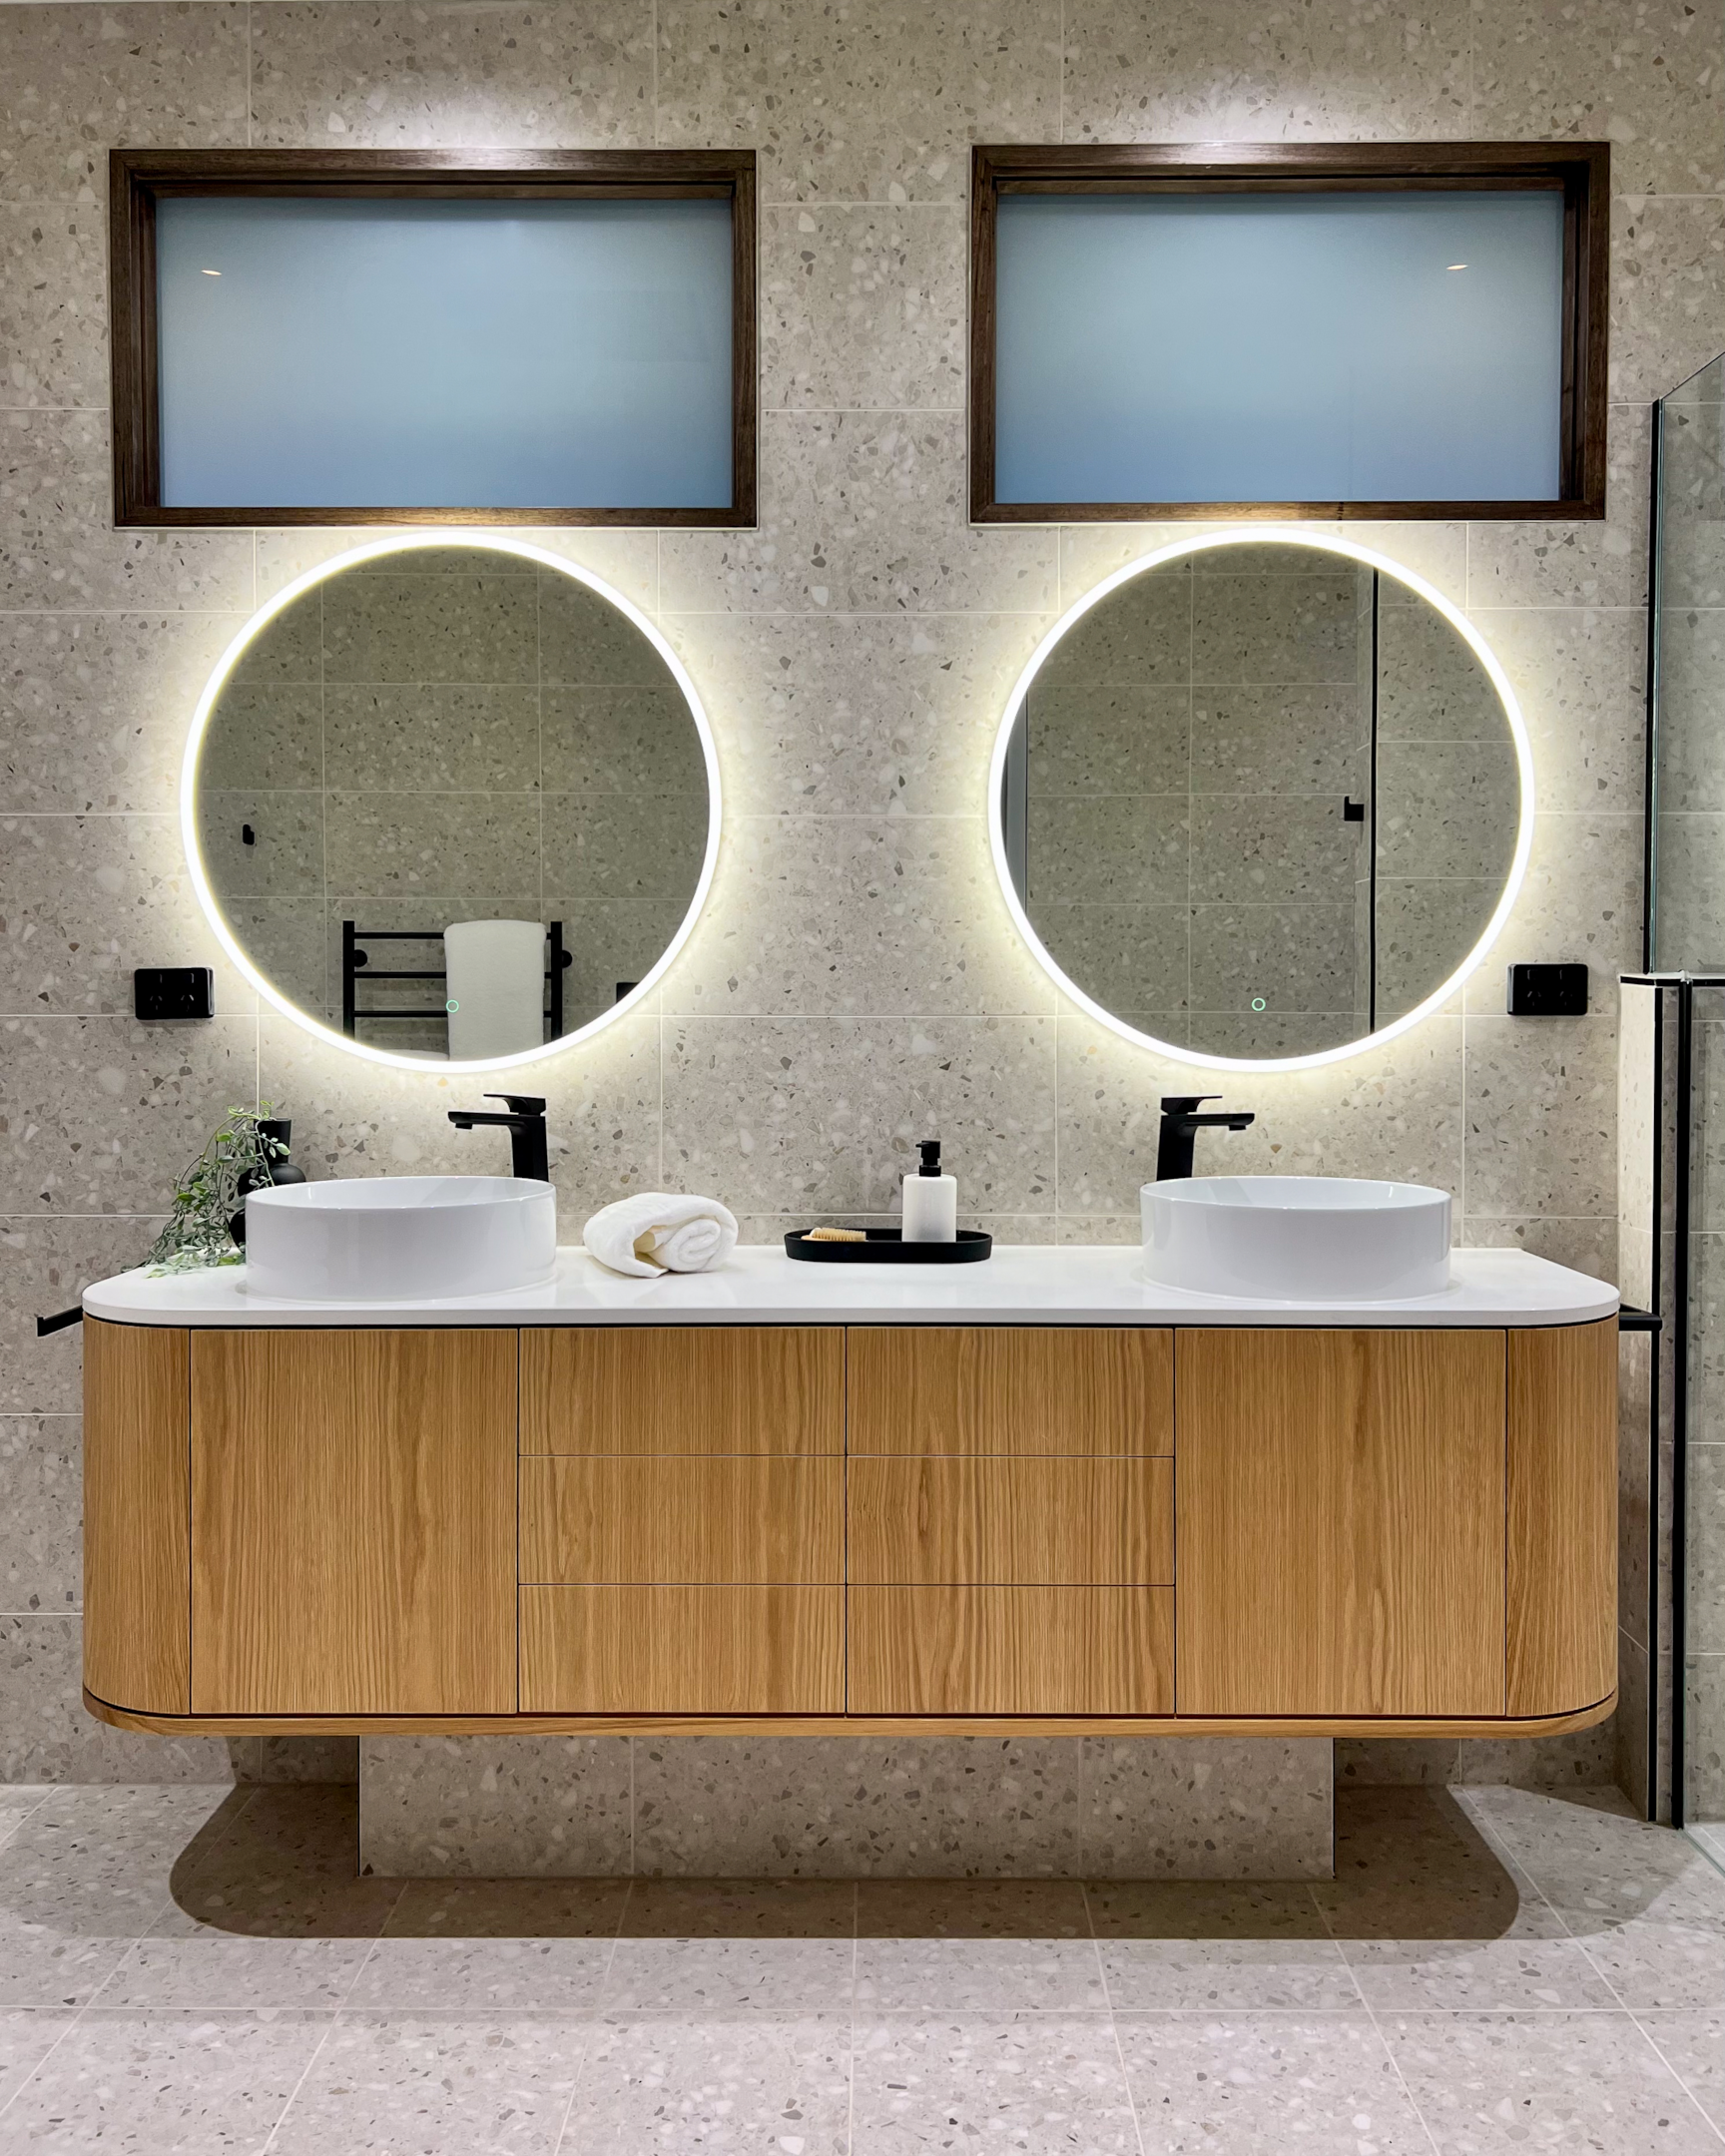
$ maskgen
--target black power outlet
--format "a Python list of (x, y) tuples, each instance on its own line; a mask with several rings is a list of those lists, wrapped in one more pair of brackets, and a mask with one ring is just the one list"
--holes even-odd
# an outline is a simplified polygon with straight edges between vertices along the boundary
[(1566, 1017), (1587, 1015), (1590, 971), (1585, 963), (1510, 964), (1508, 968), (1507, 1014), (1526, 1017)]
[(147, 967), (134, 970), (135, 1015), (139, 1020), (150, 1021), (211, 1019), (214, 1014), (214, 971), (207, 967)]

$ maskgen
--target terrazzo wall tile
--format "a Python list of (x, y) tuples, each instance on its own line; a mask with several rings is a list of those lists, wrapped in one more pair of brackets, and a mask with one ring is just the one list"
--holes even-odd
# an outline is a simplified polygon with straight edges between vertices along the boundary
[(1585, 961), (1591, 969), (1590, 1011), (1610, 1013), (1616, 976), (1639, 966), (1641, 945), (1643, 819), (1639, 813), (1563, 811), (1535, 816), (1528, 867), (1509, 922), (1463, 991), (1466, 1011), (1494, 1018), (1504, 1015), (1506, 986), (1505, 962)]
[(1068, 0), (1063, 121), (1066, 141), (1232, 141), (1373, 139), (1388, 136), (1440, 138), (1469, 132), (1469, 20), (1461, 0), (1430, 0), (1406, 9), (1346, 13), (1240, 0), (1177, 16), (1147, 0)]
[(256, 1022), (243, 1018), (218, 1018), (191, 1031), (141, 1025), (130, 1018), (0, 1017), (0, 1216), (42, 1212), (144, 1214), (161, 1205), (228, 1105), (256, 1097)]
[(761, 430), (761, 520), (756, 532), (667, 531), (661, 543), (661, 602), (669, 612), (815, 610), (866, 613), (985, 611), (1048, 612), (1055, 603), (1055, 549), (1053, 534), (1037, 527), (971, 527), (967, 520), (963, 416), (957, 412), (765, 413)]
[(0, 1416), (0, 1469), (8, 1494), (5, 1521), (0, 1526), (0, 1611), (18, 1615), (61, 1614), (81, 1607), (81, 1421), (77, 1415)]
[(1533, 605), (1514, 611), (1492, 605), (1479, 608), (1471, 617), (1507, 673), (1522, 711), (1534, 755), (1536, 799), (1540, 810), (1574, 812), (1639, 808), (1644, 763), (1645, 614), (1634, 607), (1607, 610)]
[(360, 1744), (362, 1864), (381, 1876), (623, 1874), (662, 1879), (1323, 1878), (1332, 1873), (1331, 1746), (1319, 1740), (1093, 1740), (1056, 1738), (643, 1737), (632, 1739), (373, 1739)]
[(108, 147), (221, 147), (244, 141), (247, 123), (247, 7), (171, 0), (169, 4), (125, 4), (103, 8), (98, 16), (69, 14), (50, 6), (24, 6), (0, 19), (0, 199), (10, 203), (106, 203)]
[(957, 1016), (1031, 1013), (1053, 1017), (1056, 995), (1046, 976), (1001, 931), (1001, 907), (981, 818), (738, 817), (729, 818), (722, 844), (720, 885), (663, 989), (666, 1010), (691, 1016), (939, 1013)]
[(21, 406), (102, 408), (108, 394), (101, 361), (106, 325), (103, 238), (100, 213), (93, 209), (0, 203), (0, 288), (6, 295), (0, 306), (0, 383), (9, 402)]
[(1640, 402), (1659, 397), (1715, 357), (1725, 344), (1725, 296), (1719, 272), (1725, 253), (1725, 202), (1716, 196), (1679, 197), (1621, 197), (1614, 201), (1612, 223), (1612, 299), (1610, 391), (1613, 401)]
[(187, 719), (212, 668), (248, 618), (242, 612), (172, 614), (0, 613), (0, 808), (37, 811), (175, 811)]
[(913, 1142), (931, 1129), (947, 1134), (948, 1154), (963, 1165), (965, 1203), (982, 1210), (1041, 1212), (1053, 1193), (1055, 1021), (1039, 1018), (894, 1020), (699, 1018), (667, 1023), (664, 1056), (664, 1164), (685, 1188), (720, 1189), (750, 1211), (886, 1211), (894, 1205), (902, 1176), (914, 1163)]
[(1084, 1860), (1088, 1876), (1103, 1879), (1262, 1879), (1329, 1878), (1334, 1871), (1332, 1745), (1326, 1740), (1239, 1739), (1165, 1742), (1086, 1739)]
[(1612, 144), (1614, 187), (1624, 194), (1705, 195), (1725, 191), (1725, 56), (1718, 19), (1679, 0), (1661, 0), (1629, 10), (1574, 11), (1558, 0), (1537, 0), (1510, 13), (1476, 8), (1473, 18), (1473, 118), (1482, 139), (1606, 139)]
[[(1348, 535), (1405, 563), (1478, 618), (1528, 711), (1542, 811), (1522, 900), (1458, 1011), (1335, 1070), (1238, 1079), (1254, 1130), (1203, 1141), (1212, 1166), (1399, 1174), (1455, 1192), (1464, 1241), (1521, 1246), (1608, 1273), (1616, 1234), (1609, 1017), (1564, 1040), (1501, 1017), (1504, 959), (1587, 959), (1600, 1011), (1611, 974), (1639, 959), (1640, 619), (1645, 403), (1724, 345), (1720, 24), (1666, 0), (1496, 14), (1441, 0), (1376, 14), (1230, 1), (1182, 16), (1140, 0), (896, 0), (862, 11), (781, 0), (347, 6), (124, 3), (0, 8), (0, 812), (38, 819), (7, 834), (0, 1030), (0, 1411), (28, 1418), (76, 1412), (77, 1334), (36, 1342), (30, 1320), (142, 1254), (171, 1181), (222, 1108), (257, 1084), (295, 1117), (296, 1150), (314, 1174), (502, 1166), (501, 1139), (451, 1132), (446, 1078), (363, 1068), (219, 990), (215, 1028), (140, 1030), (123, 1013), (130, 966), (208, 957), (171, 854), (184, 724), (209, 670), (257, 600), (371, 531), (116, 532), (111, 528), (98, 218), (113, 144), (758, 146), (764, 211), (762, 523), (758, 532), (522, 531), (605, 579), (660, 622), (712, 712), (729, 823), (709, 912), (654, 1007), (542, 1070), (566, 1225), (621, 1189), (711, 1187), (766, 1237), (838, 1212), (888, 1221), (912, 1140), (937, 1124), (960, 1176), (964, 1213), (1017, 1240), (1134, 1242), (1160, 1095), (1196, 1081), (1067, 1009), (1015, 939), (986, 854), (983, 780), (1002, 702), (1053, 616), (1116, 567), (1195, 527), (970, 528), (963, 419), (963, 218), (971, 142), (1610, 135), (1617, 178), (1609, 517), (1600, 524), (1349, 524)], [(31, 1653), (0, 1674), (0, 1703), (27, 1773), (71, 1770), (76, 1659)], [(309, 915), (282, 943), (314, 976), (320, 927)], [(75, 1754), (78, 1772), (120, 1771), (105, 1737)], [(303, 661), (286, 649), (256, 657), (259, 683)], [(1240, 726), (1226, 768), (1247, 771), (1255, 737)], [(126, 1772), (170, 1756), (138, 1736)], [(1669, 840), (1716, 845), (1711, 824)]]
[(69, 1217), (40, 1214), (0, 1218), (0, 1413), (77, 1414), (81, 1408), (81, 1338), (76, 1327), (40, 1340), (35, 1333), (35, 1316), (50, 1316), (76, 1304), (85, 1286), (140, 1263), (161, 1227), (160, 1219), (132, 1217)]
[(110, 451), (107, 413), (0, 408), (0, 610), (201, 608), (231, 611), (251, 606), (253, 586), (252, 537), (240, 532), (114, 530), (110, 522)]
[(651, 12), (637, 0), (474, 9), (456, 0), (430, 0), (411, 7), (384, 5), (355, 15), (344, 6), (278, 4), (254, 12), (251, 140), (265, 148), (335, 142), (346, 148), (557, 147), (622, 148), (653, 140)]
[(1483, 607), (1641, 607), (1646, 599), (1651, 415), (1649, 405), (1620, 403), (1608, 409), (1606, 516), (1603, 521), (1544, 525), (1497, 522), (1476, 524), (1468, 528), (1465, 602), (1471, 611)]
[(963, 404), (967, 235), (963, 208), (956, 203), (892, 207), (858, 205), (766, 208), (762, 216), (760, 289), (763, 401), (780, 409), (959, 409)]
[(783, 815), (978, 815), (975, 774), (985, 768), (1006, 696), (1052, 616), (822, 617), (776, 613), (768, 616), (664, 617), (661, 626), (691, 670), (719, 738), (729, 798), (750, 810)]
[(429, 1875), (468, 1876), (595, 1875), (628, 1870), (632, 1840), (630, 1742), (628, 1738), (486, 1739), (420, 1737), (360, 1740), (360, 1870), (383, 1877)]
[(1491, 1215), (1538, 1214), (1603, 1217), (1615, 1210), (1615, 1154), (1616, 1028), (1614, 1014), (1586, 1018), (1544, 1020), (1536, 1030), (1508, 1017), (1473, 1016), (1467, 1020), (1466, 1115), (1466, 1210)]
[(0, 1012), (16, 1015), (54, 1013), (131, 1013), (134, 967), (143, 964), (196, 964), (214, 968), (218, 1009), (226, 1014), (256, 1009), (256, 993), (223, 953), (194, 896), (177, 820), (164, 816), (0, 816)]
[(0, 1738), (0, 1775), (10, 1782), (223, 1782), (236, 1778), (227, 1745), (214, 1738), (158, 1738), (111, 1728), (86, 1714), (81, 1699), (82, 1626), (79, 1615), (0, 1615), (0, 1681), (9, 1706)]
[(765, 202), (962, 203), (966, 197), (968, 143), (1056, 141), (1060, 123), (1060, 49), (1057, 23), (1039, 0), (891, 0), (862, 12), (804, 8), (794, 0), (755, 0), (741, 9), (721, 0), (662, 0), (657, 14), (659, 142), (673, 146), (755, 147), (759, 152)]

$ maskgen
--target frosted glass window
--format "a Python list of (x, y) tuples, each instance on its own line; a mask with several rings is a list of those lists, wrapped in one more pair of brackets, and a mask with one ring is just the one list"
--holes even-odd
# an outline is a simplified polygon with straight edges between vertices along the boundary
[(1564, 200), (1558, 188), (1332, 193), (1067, 195), (1001, 193), (997, 210), (994, 499), (1001, 503), (1124, 503), (1545, 501), (1561, 496)]
[(722, 509), (733, 501), (732, 205), (728, 200), (309, 200), (163, 197), (156, 210), (161, 502), (168, 507), (218, 506)]

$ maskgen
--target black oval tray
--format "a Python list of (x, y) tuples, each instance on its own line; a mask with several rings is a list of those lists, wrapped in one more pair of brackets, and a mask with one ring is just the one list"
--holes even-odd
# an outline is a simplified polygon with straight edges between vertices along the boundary
[(806, 1231), (789, 1231), (784, 1237), (787, 1256), (795, 1261), (814, 1263), (962, 1264), (980, 1262), (991, 1256), (992, 1235), (982, 1231), (958, 1229), (955, 1243), (905, 1242), (897, 1229), (869, 1228), (866, 1243), (809, 1241)]

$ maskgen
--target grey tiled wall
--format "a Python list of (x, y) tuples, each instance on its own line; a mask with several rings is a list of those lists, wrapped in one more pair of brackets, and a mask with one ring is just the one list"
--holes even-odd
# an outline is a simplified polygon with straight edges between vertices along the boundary
[(202, 678), (254, 604), (340, 535), (110, 530), (102, 187), (108, 145), (756, 145), (762, 154), (763, 512), (756, 532), (567, 533), (554, 540), (655, 614), (710, 706), (727, 790), (727, 830), (710, 908), (653, 1007), (545, 1069), (566, 1233), (623, 1188), (692, 1185), (726, 1197), (759, 1238), (820, 1213), (883, 1214), (917, 1135), (939, 1129), (968, 1214), (1017, 1239), (1130, 1239), (1161, 1093), (1189, 1080), (1066, 1010), (1015, 942), (987, 861), (981, 790), (993, 724), (1011, 680), (1063, 602), (1162, 536), (1150, 527), (971, 529), (965, 519), (962, 344), (968, 141), (1615, 137), (1611, 516), (1602, 525), (1397, 525), (1360, 531), (1463, 603), (1518, 685), (1536, 748), (1540, 813), (1529, 881), (1502, 947), (1454, 1008), (1372, 1055), (1234, 1087), (1259, 1122), (1227, 1143), (1234, 1167), (1396, 1173), (1452, 1190), (1467, 1241), (1523, 1245), (1609, 1273), (1614, 1245), (1615, 1008), (1533, 1026), (1502, 1017), (1500, 959), (1587, 959), (1602, 983), (1637, 956), (1646, 400), (1725, 346), (1725, 64), (1718, 13), (1667, 0), (1283, 6), (1258, 0), (879, 0), (863, 9), (755, 0), (146, 0), (141, 5), (0, 6), (0, 1382), (9, 1501), (0, 1510), (0, 1774), (227, 1774), (228, 1755), (103, 1734), (79, 1714), (72, 1502), (78, 1337), (35, 1344), (27, 1320), (142, 1253), (173, 1178), (223, 1104), (261, 1089), (294, 1115), (297, 1151), (314, 1174), (492, 1165), (482, 1140), (449, 1130), (447, 1081), (351, 1064), (265, 1014), (221, 966), (213, 1024), (149, 1029), (126, 1016), (134, 963), (217, 962), (185, 876), (173, 811), (178, 749)]

